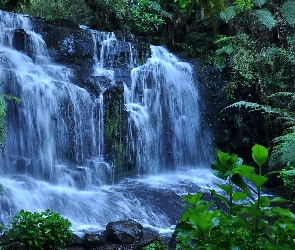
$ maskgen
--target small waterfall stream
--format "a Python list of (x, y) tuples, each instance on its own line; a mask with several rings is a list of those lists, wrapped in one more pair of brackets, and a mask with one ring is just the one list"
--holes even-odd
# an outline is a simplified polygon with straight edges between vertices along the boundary
[[(99, 81), (100, 77), (108, 80), (111, 87), (115, 84), (116, 76), (112, 67), (117, 43), (115, 34), (88, 30), (93, 38), (93, 67), (92, 74), (100, 91), (99, 95), (95, 96), (85, 89), (75, 84), (75, 76), (70, 67), (55, 63), (41, 35), (35, 33), (29, 18), (0, 11), (0, 93), (12, 94), (21, 100), (20, 104), (9, 100), (8, 106), (7, 121), (8, 138), (4, 154), (0, 159), (0, 182), (3, 188), (3, 194), (0, 198), (0, 223), (8, 223), (14, 214), (21, 209), (32, 211), (43, 211), (49, 208), (70, 219), (75, 230), (100, 230), (109, 222), (124, 219), (134, 219), (146, 226), (165, 231), (171, 231), (177, 222), (181, 207), (177, 194), (183, 194), (211, 188), (215, 179), (208, 171), (210, 157), (205, 149), (206, 141), (200, 128), (199, 97), (193, 78), (193, 70), (189, 64), (181, 61), (162, 47), (151, 46), (152, 55), (143, 66), (134, 67), (134, 56), (129, 52), (128, 67), (132, 69), (129, 83), (124, 81), (124, 96), (125, 108), (128, 113), (128, 133), (122, 137), (127, 138), (132, 152), (136, 155), (135, 174), (141, 177), (127, 178), (112, 186), (107, 180), (114, 178), (114, 163), (105, 159), (105, 122), (104, 97), (107, 87)], [(25, 33), (24, 43), (18, 48), (15, 34), (20, 31)]]

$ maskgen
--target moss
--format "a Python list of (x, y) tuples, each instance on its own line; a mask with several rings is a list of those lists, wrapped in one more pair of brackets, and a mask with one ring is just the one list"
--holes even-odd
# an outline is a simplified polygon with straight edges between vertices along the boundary
[(124, 107), (124, 98), (123, 87), (119, 85), (107, 90), (104, 94), (104, 123), (105, 151), (106, 159), (114, 165), (114, 180), (117, 181), (121, 178), (125, 176), (131, 176), (133, 172), (134, 163), (135, 161), (128, 144), (128, 139), (126, 136), (128, 133), (127, 129), (128, 127), (128, 117)]

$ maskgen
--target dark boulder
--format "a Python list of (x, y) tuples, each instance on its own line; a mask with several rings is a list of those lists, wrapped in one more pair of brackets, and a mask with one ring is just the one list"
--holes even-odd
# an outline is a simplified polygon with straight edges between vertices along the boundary
[(120, 244), (131, 244), (137, 241), (143, 236), (142, 225), (132, 220), (125, 220), (127, 221), (122, 221), (112, 222), (108, 223), (106, 227), (106, 234), (109, 241), (112, 242)]
[(144, 229), (143, 230), (143, 235), (141, 239), (138, 242), (135, 248), (136, 249), (140, 250), (141, 249), (145, 246), (146, 246), (155, 241), (161, 241), (161, 239), (160, 235), (156, 232), (146, 228)]
[(24, 243), (18, 242), (13, 242), (11, 243), (10, 243), (6, 245), (1, 246), (1, 249), (6, 250), (23, 250), (27, 249), (26, 245)]
[(102, 233), (86, 233), (84, 237), (83, 242), (82, 242), (84, 247), (89, 248), (93, 248), (105, 245), (106, 244), (107, 244), (106, 236), (104, 232)]

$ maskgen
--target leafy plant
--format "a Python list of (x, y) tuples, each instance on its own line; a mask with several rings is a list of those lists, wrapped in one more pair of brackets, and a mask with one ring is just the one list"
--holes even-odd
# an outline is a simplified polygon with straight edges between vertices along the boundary
[(5, 94), (1, 94), (0, 92), (0, 146), (5, 144), (7, 137), (6, 120), (7, 103), (5, 102), (8, 100), (13, 100), (17, 102), (18, 103), (20, 103), (21, 100), (13, 96)]
[[(177, 229), (177, 237), (178, 241), (177, 248), (189, 250), (196, 249), (260, 249), (294, 249), (295, 245), (295, 228), (294, 224), (295, 220), (295, 215), (288, 209), (272, 206), (271, 202), (287, 202), (287, 200), (279, 197), (271, 198), (261, 193), (263, 186), (268, 179), (267, 175), (275, 172), (262, 175), (262, 167), (268, 159), (268, 150), (264, 147), (256, 144), (252, 149), (252, 157), (258, 167), (256, 174), (254, 167), (242, 164), (242, 162), (235, 154), (229, 154), (219, 151), (217, 159), (211, 166), (212, 173), (221, 179), (225, 180), (225, 184), (216, 185), (224, 192), (218, 194), (215, 190), (211, 190), (212, 195), (221, 201), (226, 207), (226, 209), (213, 209), (214, 202), (209, 202), (201, 199), (202, 194), (193, 194), (180, 197), (190, 205), (185, 207), (186, 212), (182, 216), (180, 220), (180, 225)], [(251, 181), (256, 191), (254, 195), (251, 193), (245, 180)]]
[(21, 210), (13, 219), (11, 223), (12, 228), (8, 230), (13, 236), (10, 240), (16, 240), (21, 239), (26, 245), (30, 249), (36, 250), (49, 249), (61, 249), (65, 244), (68, 241), (72, 238), (72, 232), (70, 229), (71, 224), (68, 219), (63, 218), (57, 213), (50, 211), (48, 208), (45, 212), (37, 213), (36, 212), (32, 213), (27, 211)]
[(284, 186), (285, 187), (286, 187), (288, 191), (287, 193), (288, 197), (294, 197), (295, 191), (295, 177), (294, 179), (295, 173), (295, 166), (294, 162), (292, 165), (290, 162), (288, 162), (286, 167), (281, 171), (279, 177), (283, 180)]
[(130, 19), (130, 23), (133, 23), (137, 28), (140, 32), (149, 32), (157, 30), (164, 24), (165, 24), (164, 18), (167, 18), (172, 19), (172, 15), (168, 12), (163, 10), (160, 4), (155, 1), (149, 0), (136, 0), (129, 10), (131, 10), (131, 14), (129, 18)]
[(143, 247), (142, 249), (145, 250), (166, 250), (168, 249), (167, 246), (164, 245), (161, 241), (157, 240), (158, 241), (153, 241), (149, 244)]

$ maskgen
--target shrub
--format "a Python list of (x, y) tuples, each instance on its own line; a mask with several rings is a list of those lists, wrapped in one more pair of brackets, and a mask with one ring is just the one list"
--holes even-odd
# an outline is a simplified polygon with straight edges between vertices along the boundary
[[(277, 197), (271, 198), (261, 193), (264, 183), (268, 180), (267, 175), (283, 171), (273, 171), (263, 176), (261, 173), (262, 166), (266, 161), (268, 157), (268, 150), (264, 147), (256, 144), (252, 149), (252, 157), (258, 166), (258, 175), (254, 171), (254, 167), (242, 164), (237, 155), (219, 152), (217, 160), (211, 165), (212, 173), (227, 183), (217, 185), (224, 193), (218, 194), (215, 190), (211, 190), (212, 195), (225, 204), (227, 212), (220, 209), (212, 210), (213, 202), (208, 202), (201, 199), (202, 194), (189, 195), (181, 197), (190, 205), (185, 207), (186, 212), (182, 216), (180, 220), (180, 224), (177, 230), (177, 237), (178, 241), (177, 248), (188, 250), (207, 249), (205, 250), (216, 249), (249, 249), (253, 250), (260, 249), (295, 249), (295, 216), (289, 209), (273, 206), (272, 202), (289, 202), (283, 198)], [(251, 182), (257, 191), (253, 195), (246, 184), (245, 179)]]
[(11, 223), (12, 227), (9, 231), (13, 236), (11, 239), (12, 241), (20, 239), (27, 245), (28, 249), (36, 249), (40, 250), (45, 249), (61, 249), (65, 244), (68, 241), (72, 238), (72, 232), (70, 229), (71, 224), (68, 219), (61, 217), (58, 213), (52, 212), (48, 209), (44, 212), (38, 213), (32, 213), (27, 211), (21, 210), (13, 219)]
[(143, 247), (143, 250), (166, 250), (168, 249), (167, 246), (165, 246), (162, 242), (157, 240), (158, 241), (154, 241), (149, 244), (148, 245)]

